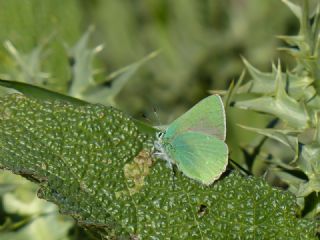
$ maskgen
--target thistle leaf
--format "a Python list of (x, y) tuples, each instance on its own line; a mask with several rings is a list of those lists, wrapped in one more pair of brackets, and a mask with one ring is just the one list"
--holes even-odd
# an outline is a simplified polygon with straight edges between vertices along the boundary
[(83, 97), (88, 101), (94, 103), (108, 103), (114, 106), (114, 99), (119, 93), (125, 85), (133, 76), (143, 64), (150, 60), (158, 55), (158, 52), (153, 52), (148, 55), (140, 60), (137, 61), (110, 74), (107, 79), (111, 83), (111, 87), (106, 86), (96, 83), (89, 86), (83, 92)]
[[(245, 73), (245, 71), (243, 71), (240, 76), (237, 82), (235, 84), (234, 81), (232, 81), (228, 89), (228, 90), (223, 93), (225, 95), (223, 99), (224, 107), (225, 105), (225, 110), (227, 111), (230, 106), (231, 103), (234, 99), (235, 94), (238, 92), (239, 88), (241, 85), (244, 79)], [(213, 91), (210, 91), (210, 93), (215, 94)]]
[[(265, 73), (260, 71), (252, 65), (244, 58), (242, 58), (243, 61), (249, 73), (252, 78), (253, 79), (246, 84), (240, 87), (239, 92), (240, 93), (249, 91), (255, 93), (270, 93), (274, 91), (275, 87), (274, 81), (275, 77), (275, 73)], [(247, 86), (249, 85), (250, 87)], [(243, 90), (246, 89), (248, 90)]]
[(287, 124), (292, 127), (296, 127), (298, 129), (303, 129), (307, 127), (308, 122), (309, 118), (305, 115), (305, 111), (303, 107), (297, 103), (293, 102), (290, 102), (291, 106), (287, 106), (285, 102), (278, 101), (271, 97), (262, 97), (250, 100), (238, 101), (236, 102), (235, 106), (239, 108), (257, 111), (259, 112), (268, 113), (273, 115), (281, 119)]
[(271, 114), (279, 118), (291, 127), (298, 129), (303, 129), (308, 127), (309, 121), (309, 117), (303, 104), (300, 103), (296, 100), (288, 95), (285, 89), (285, 85), (282, 79), (282, 75), (279, 67), (277, 72), (276, 81), (275, 96), (265, 96), (253, 99), (242, 101), (236, 102), (235, 106), (244, 109), (248, 109), (252, 110)]
[(18, 51), (12, 43), (8, 40), (4, 42), (4, 46), (8, 51), (14, 60), (18, 68), (17, 70), (12, 73), (15, 75), (9, 78), (17, 79), (22, 82), (25, 82), (37, 85), (43, 85), (46, 80), (50, 77), (50, 74), (41, 71), (43, 60), (45, 53), (44, 49), (51, 39), (50, 37), (48, 40), (34, 48), (31, 52), (27, 54), (23, 54)]
[[(95, 55), (103, 49), (102, 44), (93, 48), (88, 47), (90, 37), (93, 31), (92, 25), (83, 35), (75, 45), (75, 46), (69, 49), (69, 56), (71, 63), (72, 61), (71, 67), (73, 75), (70, 88), (69, 89), (69, 95), (82, 99), (92, 103), (99, 103), (107, 105), (115, 105), (114, 100), (116, 96), (142, 65), (151, 59), (157, 56), (158, 52), (153, 52), (141, 59), (110, 74), (104, 81), (98, 82), (94, 79), (95, 71), (93, 68), (93, 62)], [(111, 86), (102, 85), (108, 82), (109, 82)]]
[(238, 125), (241, 127), (247, 130), (255, 132), (259, 134), (263, 135), (280, 142), (290, 148), (294, 153), (298, 154), (298, 139), (297, 135), (301, 132), (299, 131), (290, 130), (272, 129), (263, 129), (250, 127), (242, 125)]
[[(269, 73), (262, 72), (250, 64), (247, 60), (243, 58), (243, 61), (252, 79), (248, 82), (239, 88), (238, 93), (244, 93), (251, 92), (249, 93), (268, 94), (272, 94), (276, 89), (276, 83), (275, 79), (277, 78), (277, 74), (279, 74), (277, 68), (273, 68), (273, 72)], [(286, 73), (282, 73), (281, 79), (286, 79), (289, 84), (286, 87), (289, 95), (295, 98), (295, 99), (299, 99), (303, 98), (308, 100), (314, 97), (316, 93), (314, 88), (310, 85), (313, 83), (313, 79), (308, 76), (298, 76), (289, 72)]]
[[(235, 102), (235, 107), (261, 112), (275, 117), (282, 122), (273, 129), (260, 129), (244, 127), (249, 130), (279, 141), (294, 151), (294, 160), (288, 163), (288, 154), (284, 155), (285, 151), (274, 146), (259, 151), (255, 156), (272, 155), (272, 159), (268, 158), (268, 169), (279, 178), (280, 182), (288, 183), (288, 189), (295, 194), (303, 216), (316, 217), (320, 212), (320, 180), (319, 176), (320, 168), (319, 160), (320, 150), (319, 118), (320, 100), (319, 94), (320, 90), (319, 78), (320, 80), (319, 59), (320, 5), (318, 0), (308, 0), (298, 1), (282, 0), (289, 7), (299, 20), (300, 26), (299, 33), (294, 36), (279, 36), (280, 39), (285, 41), (288, 46), (279, 48), (291, 54), (296, 62), (296, 66), (285, 73), (281, 72), (281, 65), (273, 66), (271, 73), (264, 73), (256, 69), (245, 60), (244, 62), (252, 78), (248, 83), (239, 88), (238, 94), (248, 93), (249, 100)], [(257, 164), (265, 159), (254, 158)]]
[(99, 105), (88, 105), (80, 106), (58, 101), (39, 101), (15, 94), (0, 99), (0, 166), (35, 181), (40, 185), (39, 196), (57, 204), (61, 212), (73, 216), (80, 224), (98, 233), (100, 239), (120, 238), (153, 239), (231, 239), (240, 238), (255, 239), (315, 239), (317, 225), (314, 221), (296, 218), (297, 207), (294, 196), (287, 192), (273, 189), (262, 180), (254, 177), (243, 177), (236, 171), (212, 186), (207, 187), (186, 177), (179, 171), (173, 176), (173, 172), (164, 161), (155, 161), (149, 151), (153, 144), (154, 137), (141, 132), (132, 120), (116, 109)]
[(298, 166), (308, 177), (308, 186), (311, 186), (307, 188), (305, 187), (300, 189), (304, 192), (302, 194), (300, 190), (300, 192), (299, 196), (307, 196), (307, 193), (315, 192), (319, 193), (320, 191), (320, 175), (319, 177), (320, 167), (319, 159), (320, 153), (320, 146), (317, 144), (310, 144), (306, 145), (301, 146), (301, 153), (298, 160)]
[(102, 50), (102, 46), (98, 46), (92, 49), (87, 47), (91, 33), (92, 35), (93, 27), (89, 27), (89, 28), (83, 35), (75, 45), (74, 47), (69, 49), (69, 57), (71, 62), (72, 62), (71, 66), (72, 70), (72, 78), (71, 85), (69, 89), (69, 95), (77, 97), (82, 98), (83, 91), (94, 82), (93, 77), (93, 69), (92, 62), (94, 57), (98, 52)]
[(300, 6), (295, 4), (288, 0), (282, 0), (282, 2), (284, 2), (291, 10), (296, 16), (299, 20), (301, 22), (302, 22), (303, 14), (302, 10)]

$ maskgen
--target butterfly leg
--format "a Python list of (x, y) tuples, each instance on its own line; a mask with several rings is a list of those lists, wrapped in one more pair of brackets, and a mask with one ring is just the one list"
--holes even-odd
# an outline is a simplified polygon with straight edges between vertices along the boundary
[(176, 186), (175, 182), (176, 184), (177, 174), (178, 170), (177, 165), (173, 164), (170, 162), (171, 167), (172, 171), (172, 181), (173, 185), (172, 186), (172, 190), (175, 190), (175, 184)]

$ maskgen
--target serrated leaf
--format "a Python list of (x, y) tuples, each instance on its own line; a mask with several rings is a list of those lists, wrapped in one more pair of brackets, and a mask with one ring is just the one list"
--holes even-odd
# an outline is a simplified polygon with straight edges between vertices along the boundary
[(148, 61), (157, 56), (158, 52), (152, 52), (145, 57), (133, 63), (114, 72), (109, 75), (105, 82), (112, 82), (111, 87), (104, 86), (97, 83), (88, 87), (88, 88), (84, 90), (83, 95), (84, 99), (90, 102), (95, 103), (110, 103), (114, 103), (114, 99), (118, 93), (122, 90), (125, 85), (132, 77), (136, 73), (140, 67)]
[(279, 47), (278, 50), (283, 51), (284, 51), (299, 59), (311, 60), (315, 60), (315, 58), (311, 52), (310, 45), (307, 43), (304, 35), (299, 35), (295, 36), (278, 36), (278, 38), (286, 42), (289, 46), (283, 47)]
[(14, 175), (8, 171), (0, 173), (0, 195), (1, 193), (1, 186), (5, 185), (12, 186), (11, 189), (6, 189), (7, 191), (2, 193), (1, 200), (2, 209), (7, 215), (7, 222), (0, 226), (0, 240), (11, 239), (17, 239), (26, 240), (24, 239), (40, 240), (44, 239), (49, 240), (56, 240), (69, 239), (67, 236), (69, 231), (74, 224), (71, 218), (62, 216), (58, 213), (58, 209), (55, 205), (40, 199), (36, 197), (37, 186), (22, 178), (20, 176)]
[[(271, 169), (280, 181), (288, 184), (288, 189), (297, 196), (297, 201), (301, 209), (303, 209), (302, 216), (316, 217), (320, 210), (320, 200), (319, 196), (320, 186), (319, 171), (320, 173), (319, 156), (320, 155), (318, 122), (317, 115), (319, 111), (320, 99), (318, 95), (319, 89), (319, 54), (320, 10), (320, 5), (318, 0), (314, 1), (310, 0), (297, 1), (283, 0), (283, 1), (299, 19), (300, 26), (299, 33), (294, 36), (279, 36), (280, 39), (285, 41), (289, 46), (279, 48), (291, 54), (296, 63), (295, 67), (285, 73), (281, 73), (280, 63), (278, 67), (273, 66), (271, 73), (264, 73), (254, 68), (245, 59), (244, 61), (247, 68), (252, 77), (251, 81), (239, 88), (239, 93), (252, 93), (246, 95), (249, 100), (236, 102), (235, 106), (272, 115), (281, 120), (281, 129), (258, 129), (247, 127), (247, 129), (264, 135), (283, 143), (291, 148), (295, 153), (294, 161), (288, 162), (288, 155), (284, 156), (285, 150), (283, 149), (278, 153), (275, 149), (272, 145), (264, 154), (273, 158), (268, 160), (269, 165), (267, 171)], [(261, 159), (256, 160), (258, 164)]]
[[(151, 59), (157, 56), (158, 52), (152, 52), (143, 58), (108, 75), (104, 81), (97, 82), (94, 78), (95, 72), (93, 68), (93, 61), (96, 54), (102, 50), (102, 45), (92, 48), (88, 47), (90, 37), (93, 31), (93, 27), (89, 27), (73, 48), (69, 48), (69, 56), (73, 75), (69, 91), (69, 95), (94, 103), (99, 103), (107, 105), (115, 105), (114, 100), (116, 96), (142, 65)], [(111, 83), (110, 86), (102, 85), (107, 82)]]
[(247, 130), (255, 132), (259, 134), (263, 135), (280, 142), (290, 148), (294, 153), (298, 154), (298, 139), (297, 135), (301, 132), (300, 131), (288, 130), (276, 129), (270, 128), (272, 129), (263, 129), (250, 127), (242, 125), (238, 125), (241, 127)]
[[(238, 93), (244, 93), (248, 92), (262, 94), (272, 94), (276, 89), (276, 81), (278, 72), (277, 68), (273, 67), (271, 73), (262, 72), (249, 63), (244, 57), (243, 61), (252, 79), (248, 82), (239, 88)], [(281, 79), (287, 79), (287, 82), (289, 82), (288, 86), (286, 86), (289, 95), (297, 99), (299, 99), (303, 97), (307, 100), (311, 99), (315, 94), (315, 90), (310, 89), (313, 79), (308, 76), (298, 76), (289, 72), (285, 73), (281, 73)]]
[[(300, 184), (304, 183), (304, 180), (300, 178), (293, 175), (292, 173), (284, 171), (283, 169), (276, 167), (274, 168), (272, 168), (271, 171), (277, 175), (281, 180), (282, 181), (288, 184), (288, 190), (293, 193), (296, 193), (298, 190)], [(303, 207), (303, 205), (301, 205), (301, 210)], [(280, 160), (277, 161), (280, 162)]]
[(35, 240), (69, 240), (71, 239), (67, 236), (69, 231), (72, 226), (72, 222), (68, 221), (57, 214), (51, 214), (31, 220), (30, 223), (25, 226), (19, 228), (19, 229), (12, 232), (7, 232), (1, 233), (0, 231), (0, 236), (1, 240), (26, 240), (30, 239)]
[(307, 128), (310, 120), (304, 105), (299, 102), (287, 94), (285, 89), (285, 85), (283, 81), (281, 71), (279, 66), (277, 74), (276, 83), (275, 96), (266, 96), (260, 97), (253, 99), (241, 101), (236, 102), (235, 106), (240, 108), (253, 110), (257, 111), (271, 114), (279, 118), (291, 127), (298, 129), (302, 129)]
[(315, 239), (316, 223), (310, 220), (295, 218), (297, 208), (294, 196), (287, 192), (273, 189), (260, 179), (252, 177), (243, 177), (236, 171), (212, 186), (207, 187), (186, 177), (179, 171), (175, 173), (167, 167), (165, 161), (152, 159), (149, 151), (153, 144), (153, 138), (140, 131), (133, 121), (118, 110), (100, 105), (91, 105), (79, 106), (64, 102), (41, 102), (18, 95), (11, 95), (0, 100), (0, 166), (40, 183), (39, 196), (55, 203), (60, 207), (61, 212), (73, 216), (79, 223), (100, 233), (101, 238), (170, 239)]
[(302, 17), (303, 11), (300, 6), (295, 4), (288, 0), (282, 0), (282, 2), (284, 2), (291, 10), (296, 16), (299, 19), (300, 23), (302, 21)]
[[(277, 38), (284, 41), (291, 46), (296, 46), (296, 47), (301, 45), (302, 44), (306, 44), (305, 41), (304, 37), (299, 35), (290, 36), (284, 35), (280, 35), (278, 36), (277, 37)], [(299, 51), (299, 49), (295, 49), (298, 51)]]
[(225, 94), (224, 99), (223, 97), (223, 101), (225, 108), (226, 112), (227, 110), (230, 106), (231, 103), (234, 99), (234, 97), (238, 91), (244, 79), (245, 73), (245, 71), (243, 71), (240, 76), (237, 82), (234, 85), (234, 81), (233, 83), (232, 81), (228, 89)]
[(14, 73), (14, 79), (19, 79), (19, 81), (24, 82), (40, 85), (43, 85), (46, 80), (50, 77), (49, 73), (42, 72), (41, 69), (43, 61), (44, 49), (48, 43), (50, 38), (45, 42), (44, 42), (33, 49), (30, 53), (26, 54), (21, 54), (10, 41), (4, 41), (4, 45), (14, 60), (19, 69), (18, 71)]
[(273, 92), (275, 84), (274, 85), (275, 74), (274, 72), (270, 73), (266, 73), (262, 72), (257, 69), (252, 65), (244, 58), (242, 58), (242, 60), (245, 65), (245, 66), (253, 80), (248, 82), (248, 83), (241, 87), (240, 86), (239, 93), (249, 91), (255, 93), (268, 93)]
[(87, 31), (83, 35), (75, 45), (74, 47), (69, 49), (69, 57), (72, 62), (72, 66), (71, 64), (73, 74), (72, 79), (71, 85), (69, 89), (69, 95), (76, 97), (81, 98), (83, 93), (89, 85), (94, 83), (93, 77), (94, 73), (92, 64), (93, 58), (98, 52), (102, 50), (102, 46), (98, 46), (92, 49), (87, 47), (91, 33), (92, 35), (93, 27), (89, 27)]
[(250, 100), (238, 101), (236, 102), (235, 106), (239, 108), (257, 111), (259, 112), (268, 113), (280, 118), (282, 120), (287, 124), (292, 127), (297, 127), (297, 129), (301, 129), (306, 128), (308, 123), (308, 119), (306, 115), (305, 116), (305, 111), (301, 105), (293, 103), (291, 106), (287, 106), (285, 103), (275, 100), (275, 98), (265, 96), (267, 97), (262, 97)]
[(318, 157), (319, 155), (320, 157), (320, 148), (319, 144), (307, 144), (309, 145), (305, 145), (301, 146), (301, 152), (300, 157), (298, 163), (300, 167), (309, 178), (313, 178), (318, 179), (319, 183), (320, 183), (319, 173), (320, 171), (320, 163)]

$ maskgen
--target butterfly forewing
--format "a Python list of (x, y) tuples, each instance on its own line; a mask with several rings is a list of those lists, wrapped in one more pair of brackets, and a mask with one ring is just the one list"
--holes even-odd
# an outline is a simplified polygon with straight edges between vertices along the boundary
[(225, 114), (224, 109), (223, 103), (219, 95), (213, 95), (206, 98), (201, 101), (180, 117), (170, 124), (165, 134), (167, 138), (173, 139), (180, 134), (187, 132), (197, 132), (207, 134), (215, 137), (221, 140), (225, 140), (226, 134)]

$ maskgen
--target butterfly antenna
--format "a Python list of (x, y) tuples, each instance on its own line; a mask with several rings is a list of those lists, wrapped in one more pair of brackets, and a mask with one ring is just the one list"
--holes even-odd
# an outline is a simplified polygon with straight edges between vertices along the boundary
[(263, 175), (264, 176), (262, 176), (265, 181), (266, 181), (268, 176), (269, 170), (270, 169), (266, 169), (266, 170)]
[(174, 165), (171, 163), (170, 162), (170, 166), (172, 170), (172, 178), (173, 188), (172, 186), (173, 190), (175, 190), (175, 183), (176, 179), (177, 169), (176, 165)]
[(157, 122), (157, 125), (160, 126), (162, 125), (160, 121), (159, 115), (158, 115), (156, 107), (153, 107), (153, 110), (155, 118)]
[(142, 113), (141, 116), (143, 119), (150, 123), (152, 123), (151, 119), (148, 117), (146, 113)]

